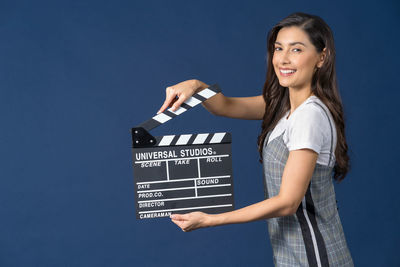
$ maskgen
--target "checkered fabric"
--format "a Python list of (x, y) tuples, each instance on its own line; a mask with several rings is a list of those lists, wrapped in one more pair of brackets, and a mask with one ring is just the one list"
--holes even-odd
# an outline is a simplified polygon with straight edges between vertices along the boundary
[[(306, 194), (296, 214), (288, 216), (268, 219), (268, 230), (273, 251), (274, 261), (275, 266), (354, 266), (345, 238), (338, 212), (332, 178), (333, 167), (329, 167), (317, 163), (309, 186)], [(267, 198), (275, 196), (279, 193), (283, 171), (288, 158), (289, 152), (283, 140), (283, 133), (268, 143), (268, 139), (271, 132), (265, 137), (263, 153), (263, 162), (265, 185), (265, 197)]]

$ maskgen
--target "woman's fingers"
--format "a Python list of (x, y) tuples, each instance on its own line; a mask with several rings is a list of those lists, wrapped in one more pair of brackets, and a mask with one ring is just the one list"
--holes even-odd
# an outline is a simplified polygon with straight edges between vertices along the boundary
[(188, 96), (186, 96), (182, 94), (181, 94), (174, 104), (173, 104), (171, 108), (173, 110), (171, 111), (176, 111), (180, 106), (182, 103), (188, 99)]
[(185, 232), (186, 232), (198, 229), (198, 228), (207, 227), (207, 224), (204, 223), (204, 219), (206, 218), (207, 214), (202, 212), (190, 212), (192, 213), (182, 214), (172, 214), (170, 217), (173, 222), (177, 225)]
[(170, 89), (172, 87), (168, 87), (166, 90), (166, 98), (163, 104), (157, 113), (158, 114), (164, 111), (173, 101), (176, 97), (177, 95), (175, 91)]
[(183, 221), (188, 219), (187, 217), (189, 216), (186, 214), (172, 214), (171, 216), (170, 214), (170, 218), (177, 221)]
[(189, 231), (188, 216), (187, 214), (174, 214), (170, 216), (170, 217), (172, 221), (173, 222), (184, 231), (184, 232)]
[(194, 94), (199, 87), (199, 80), (195, 80), (191, 79), (193, 80), (187, 80), (166, 88), (166, 98), (163, 104), (157, 113), (158, 114), (164, 111), (168, 106), (172, 106), (171, 111), (175, 111), (179, 108), (181, 104)]
[(179, 90), (172, 89), (167, 92), (167, 94), (166, 99), (163, 105), (157, 113), (158, 114), (164, 111), (168, 106), (172, 106), (171, 109), (172, 111), (176, 111), (184, 101), (186, 101), (189, 97), (189, 95), (184, 93)]

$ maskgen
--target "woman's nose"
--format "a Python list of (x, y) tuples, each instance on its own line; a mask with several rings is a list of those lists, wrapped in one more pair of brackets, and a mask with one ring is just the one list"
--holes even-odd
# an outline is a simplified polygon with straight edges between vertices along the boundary
[(290, 58), (289, 51), (282, 51), (281, 56), (281, 64), (286, 64), (290, 63)]

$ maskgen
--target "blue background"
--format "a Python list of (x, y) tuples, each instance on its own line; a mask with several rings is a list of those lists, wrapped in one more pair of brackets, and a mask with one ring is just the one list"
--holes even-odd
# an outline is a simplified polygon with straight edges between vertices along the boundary
[[(398, 246), (400, 237), (398, 154), (399, 48), (400, 5), (394, 1), (178, 1), (37, 1), (0, 1), (0, 266), (272, 266), (272, 254), (265, 221), (203, 229), (188, 233), (183, 232), (167, 218), (141, 221), (135, 219), (130, 128), (153, 116), (163, 102), (166, 87), (188, 79), (197, 78), (209, 84), (218, 83), (227, 96), (248, 96), (260, 94), (265, 79), (266, 34), (273, 25), (292, 12), (301, 11), (319, 15), (328, 23), (334, 32), (337, 51), (337, 72), (346, 118), (346, 132), (352, 168), (345, 180), (336, 186), (340, 214), (348, 244), (357, 266), (399, 266)], [(260, 121), (242, 121), (213, 116), (200, 106), (171, 121), (151, 132), (155, 135), (230, 131), (233, 137), (233, 159), (235, 186), (235, 203), (238, 208), (263, 200), (261, 167), (255, 142), (260, 130)]]

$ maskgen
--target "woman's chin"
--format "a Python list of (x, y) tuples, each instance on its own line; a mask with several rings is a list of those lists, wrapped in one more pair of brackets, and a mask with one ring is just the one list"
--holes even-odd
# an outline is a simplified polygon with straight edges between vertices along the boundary
[(283, 87), (289, 87), (290, 85), (290, 83), (284, 82), (280, 82), (280, 85)]

